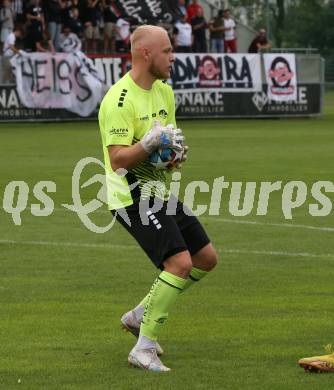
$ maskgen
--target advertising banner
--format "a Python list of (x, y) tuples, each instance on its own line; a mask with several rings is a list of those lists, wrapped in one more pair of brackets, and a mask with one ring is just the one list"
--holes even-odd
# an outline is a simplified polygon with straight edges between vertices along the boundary
[(103, 95), (103, 84), (95, 67), (93, 61), (80, 52), (70, 54), (62, 53), (58, 53), (54, 55), (50, 53), (27, 53), (23, 55), (17, 55), (12, 58), (11, 62), (16, 79), (17, 89), (18, 94), (23, 105), (28, 108), (63, 108), (84, 117), (90, 116), (99, 103)]
[(294, 54), (263, 54), (264, 62), (264, 66), (266, 78), (266, 82), (268, 85), (268, 90), (267, 95), (270, 100), (283, 102), (292, 101), (296, 101), (297, 97), (297, 84), (296, 61)]
[(176, 104), (176, 117), (181, 118), (238, 118), (267, 117), (306, 116), (319, 114), (321, 111), (321, 86), (316, 84), (300, 84), (297, 89), (297, 97), (296, 101), (279, 102), (269, 98), (267, 85), (263, 85), (263, 89), (259, 92), (250, 93), (230, 92), (224, 93), (216, 91), (212, 92), (208, 91), (196, 92), (175, 92)]
[[(176, 114), (178, 118), (210, 118), (307, 116), (321, 114), (321, 83), (297, 83), (295, 60), (294, 56), (286, 55), (265, 55), (265, 60), (258, 54), (182, 54), (177, 54), (170, 83), (174, 89), (176, 106)], [(84, 117), (96, 120), (100, 102), (105, 92), (123, 76), (131, 67), (131, 59), (128, 55), (108, 57), (100, 56), (90, 59), (80, 53), (68, 54), (33, 53), (28, 55), (15, 58), (15, 70), (17, 85), (0, 85), (0, 121), (19, 120), (63, 120), (80, 119)], [(261, 80), (264, 68), (267, 80)]]
[(177, 54), (173, 68), (172, 82), (174, 91), (183, 90), (193, 90), (195, 93), (199, 90), (214, 90), (224, 92), (239, 92), (260, 91), (262, 87), (260, 54), (235, 54), (231, 55), (225, 54), (198, 54), (192, 53), (190, 54)]

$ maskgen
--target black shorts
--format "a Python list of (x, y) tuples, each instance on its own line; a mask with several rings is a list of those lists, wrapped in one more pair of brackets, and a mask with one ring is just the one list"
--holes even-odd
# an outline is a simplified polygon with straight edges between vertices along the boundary
[[(160, 210), (152, 213), (151, 210), (153, 199), (147, 202), (145, 206), (141, 205), (137, 202), (132, 205), (122, 209), (112, 211), (116, 218), (136, 240), (157, 268), (163, 269), (163, 262), (169, 257), (183, 251), (188, 250), (192, 256), (210, 242), (210, 241), (204, 229), (198, 220), (189, 209), (174, 197), (172, 197), (176, 210), (172, 215), (168, 215), (171, 209), (167, 208), (168, 202), (160, 201), (162, 206)], [(141, 215), (144, 215), (146, 225), (144, 224)], [(128, 225), (129, 220), (131, 226)]]

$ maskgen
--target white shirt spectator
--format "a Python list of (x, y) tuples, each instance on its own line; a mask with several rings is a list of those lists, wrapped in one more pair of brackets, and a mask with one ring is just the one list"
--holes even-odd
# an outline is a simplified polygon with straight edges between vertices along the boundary
[(225, 31), (225, 40), (230, 41), (228, 40), (233, 40), (236, 38), (235, 33), (235, 27), (236, 25), (233, 19), (229, 18), (230, 19), (225, 19), (224, 17), (224, 28), (232, 28), (229, 30)]
[(1, 37), (0, 35), (1, 42), (5, 42), (9, 34), (13, 31), (14, 23), (14, 16), (13, 12), (11, 8), (6, 7), (0, 9), (0, 13), (1, 31)]
[(176, 22), (178, 23), (175, 23), (175, 28), (177, 29), (176, 40), (176, 45), (179, 46), (191, 46), (192, 44), (192, 28), (190, 24), (186, 22), (184, 23), (180, 22)]
[(11, 48), (13, 46), (15, 46), (16, 41), (16, 37), (14, 33), (12, 31), (7, 37), (4, 43), (3, 49), (3, 53), (4, 57), (9, 58), (13, 57), (14, 55), (15, 54)]
[(117, 29), (116, 40), (125, 40), (129, 37), (130, 33), (130, 23), (122, 18), (119, 18), (116, 23)]
[(78, 51), (81, 51), (82, 43), (78, 36), (74, 33), (73, 33), (66, 34), (62, 34), (61, 36), (61, 40), (60, 47), (64, 53), (74, 53)]

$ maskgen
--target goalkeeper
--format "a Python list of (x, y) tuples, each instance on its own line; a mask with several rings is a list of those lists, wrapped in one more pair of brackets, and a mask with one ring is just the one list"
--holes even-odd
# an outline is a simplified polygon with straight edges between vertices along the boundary
[[(147, 160), (149, 155), (160, 147), (183, 148), (184, 137), (181, 130), (176, 128), (174, 95), (170, 86), (162, 80), (169, 79), (174, 58), (170, 41), (166, 31), (156, 26), (141, 26), (136, 29), (131, 37), (132, 69), (110, 89), (102, 101), (99, 114), (99, 123), (102, 140), (107, 178), (108, 200), (109, 208), (124, 227), (136, 240), (154, 264), (161, 272), (144, 298), (134, 309), (124, 314), (121, 319), (122, 326), (138, 337), (137, 343), (131, 351), (128, 358), (130, 364), (148, 370), (161, 372), (171, 370), (157, 357), (164, 352), (156, 340), (178, 295), (203, 278), (213, 269), (217, 261), (216, 252), (203, 228), (195, 216), (179, 201), (166, 190), (166, 171), (155, 169)], [(167, 209), (167, 205), (174, 205), (175, 212), (171, 216)], [(158, 199), (161, 207), (157, 212), (153, 206)], [(145, 212), (142, 213), (143, 199), (147, 200)], [(153, 181), (160, 184), (153, 187), (146, 186)], [(142, 223), (143, 213), (148, 223)]]

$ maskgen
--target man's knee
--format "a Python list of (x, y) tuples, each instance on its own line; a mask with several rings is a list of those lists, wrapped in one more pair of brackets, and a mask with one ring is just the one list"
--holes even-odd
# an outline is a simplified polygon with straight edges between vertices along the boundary
[(214, 268), (217, 265), (218, 261), (218, 255), (215, 249), (213, 247), (212, 249), (208, 254), (206, 260), (206, 262), (210, 268), (210, 270)]
[(192, 262), (191, 257), (188, 251), (184, 251), (172, 256), (165, 260), (166, 261), (162, 264), (164, 265), (164, 270), (182, 278), (187, 278), (192, 268)]
[(201, 269), (205, 271), (210, 271), (217, 265), (218, 261), (218, 255), (211, 243), (206, 246), (200, 250), (194, 255), (193, 254), (192, 261), (194, 266)]

